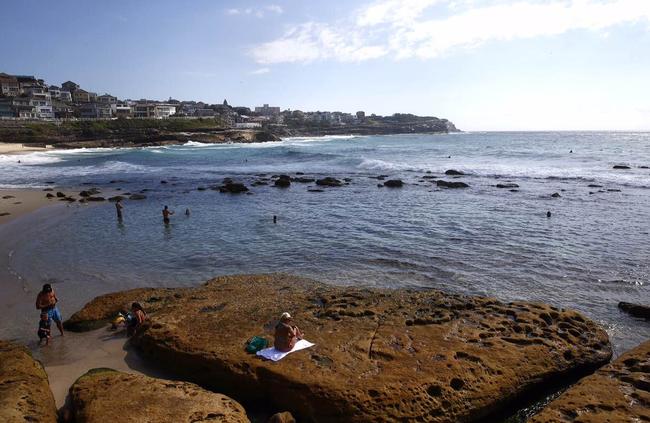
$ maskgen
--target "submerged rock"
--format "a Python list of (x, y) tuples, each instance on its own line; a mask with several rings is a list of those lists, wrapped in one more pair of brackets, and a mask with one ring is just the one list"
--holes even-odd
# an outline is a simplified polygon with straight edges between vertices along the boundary
[(650, 306), (645, 306), (643, 305), (624, 302), (618, 302), (618, 308), (635, 317), (645, 318), (646, 319), (650, 319)]
[(436, 185), (440, 187), (451, 188), (465, 188), (469, 187), (469, 185), (463, 182), (452, 182), (441, 180), (436, 180)]
[(278, 187), (285, 188), (289, 187), (291, 184), (291, 180), (290, 176), (286, 175), (280, 175), (276, 181), (274, 182), (274, 186)]
[(248, 189), (243, 183), (231, 182), (227, 182), (219, 188), (219, 191), (223, 193), (232, 193), (234, 194), (246, 192), (248, 191)]
[(135, 194), (131, 194), (129, 197), (129, 200), (143, 200), (147, 198), (145, 195), (136, 193)]
[(598, 370), (592, 375), (581, 380), (549, 404), (538, 414), (531, 419), (530, 423), (565, 422), (635, 422), (650, 421), (650, 340), (626, 353), (610, 364)]
[(461, 175), (465, 175), (463, 172), (452, 169), (450, 169), (444, 172), (446, 173), (444, 174), (449, 175), (456, 176)]
[(49, 386), (47, 375), (39, 362), (33, 359), (31, 354), (27, 348), (10, 342), (0, 341), (0, 421), (4, 423), (19, 423), (30, 422), (57, 423), (57, 412), (54, 399)]
[[(590, 370), (607, 362), (612, 354), (606, 332), (580, 314), (545, 305), (520, 302), (506, 304), (490, 298), (470, 297), (433, 291), (384, 290), (336, 287), (301, 278), (282, 275), (247, 275), (216, 278), (197, 288), (166, 290), (147, 310), (151, 318), (150, 324), (131, 339), (145, 358), (179, 372), (184, 379), (244, 401), (270, 403), (277, 409), (289, 411), (300, 420), (361, 422), (415, 420), (441, 422), (483, 420), (514, 403), (520, 395), (570, 373)], [(268, 336), (283, 311), (289, 311), (314, 347), (291, 354), (279, 362), (266, 361), (245, 352), (244, 344), (252, 335)], [(84, 315), (104, 316), (102, 303), (115, 310), (115, 303), (127, 303), (142, 295), (144, 291), (128, 291), (97, 298), (72, 318)]]
[(619, 169), (624, 170), (631, 169), (630, 166), (624, 165), (615, 165), (614, 164), (613, 169)]
[(316, 184), (320, 186), (323, 186), (338, 187), (342, 186), (342, 182), (339, 180), (335, 178), (331, 177), (327, 177), (320, 179), (316, 180)]
[(550, 195), (552, 196), (550, 197), (555, 198), (559, 198), (562, 196), (558, 193), (556, 192)]
[(403, 181), (398, 179), (394, 179), (396, 180), (389, 180), (385, 182), (384, 181), (384, 186), (394, 188), (403, 187)]
[(70, 410), (76, 422), (91, 423), (118, 422), (124, 421), (135, 422), (225, 422), (240, 423), (249, 422), (244, 409), (239, 403), (224, 395), (207, 391), (192, 383), (157, 379), (145, 376), (120, 372), (109, 369), (92, 369), (78, 379), (70, 389)]
[(506, 189), (519, 188), (519, 185), (515, 183), (499, 183), (501, 184), (497, 184), (496, 187), (502, 189)]

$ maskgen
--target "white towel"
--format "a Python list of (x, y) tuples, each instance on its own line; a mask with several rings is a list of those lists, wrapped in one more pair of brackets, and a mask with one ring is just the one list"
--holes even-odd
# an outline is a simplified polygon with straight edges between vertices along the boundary
[(268, 348), (258, 351), (256, 354), (270, 360), (275, 361), (279, 361), (287, 355), (293, 352), (308, 348), (316, 345), (312, 343), (303, 339), (297, 341), (292, 350), (286, 352), (282, 352), (277, 350), (273, 347)]

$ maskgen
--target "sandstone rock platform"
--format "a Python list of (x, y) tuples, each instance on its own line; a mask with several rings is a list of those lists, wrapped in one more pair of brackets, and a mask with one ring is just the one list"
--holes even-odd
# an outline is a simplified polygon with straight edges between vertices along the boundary
[(53, 395), (49, 387), (47, 376), (41, 364), (32, 358), (31, 354), (27, 348), (5, 341), (0, 341), (0, 421), (4, 423), (23, 423), (28, 422), (55, 423), (57, 419), (57, 412)]
[(531, 423), (543, 423), (588, 422), (592, 423), (619, 422), (650, 422), (650, 340), (646, 342), (626, 353), (610, 364), (600, 369), (592, 375), (583, 379), (545, 407), (540, 413), (531, 419)]
[(207, 391), (192, 383), (163, 380), (140, 375), (130, 374), (107, 369), (93, 369), (80, 377), (70, 389), (70, 404), (72, 417), (76, 423), (135, 422), (163, 423), (168, 422), (196, 422), (247, 423), (249, 420), (242, 406), (227, 396)]
[[(106, 311), (139, 299), (150, 314), (150, 324), (131, 339), (146, 358), (176, 372), (185, 379), (249, 404), (264, 402), (279, 411), (289, 410), (300, 421), (477, 421), (501, 412), (523, 396), (565, 376), (590, 372), (609, 361), (611, 349), (607, 335), (598, 325), (574, 311), (563, 310), (547, 305), (521, 302), (503, 303), (494, 299), (448, 294), (435, 290), (417, 291), (336, 287), (297, 277), (282, 275), (221, 276), (197, 288), (127, 291), (96, 298), (76, 316), (76, 324), (83, 326), (82, 316), (106, 319)], [(308, 340), (315, 343), (315, 347), (291, 354), (279, 362), (266, 361), (244, 351), (246, 340), (255, 335), (270, 336), (281, 313), (287, 311), (292, 314)]]

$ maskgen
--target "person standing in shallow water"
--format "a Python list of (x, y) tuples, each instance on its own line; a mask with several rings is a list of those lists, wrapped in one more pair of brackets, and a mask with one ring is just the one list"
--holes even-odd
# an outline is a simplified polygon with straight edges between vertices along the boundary
[(170, 222), (170, 216), (174, 214), (174, 212), (170, 210), (169, 210), (167, 205), (165, 205), (163, 211), (162, 209), (163, 221), (165, 224), (169, 224)]
[(121, 200), (118, 199), (115, 204), (117, 216), (118, 221), (122, 222), (123, 217), (122, 213), (123, 207)]
[(36, 308), (47, 314), (49, 319), (53, 320), (60, 332), (61, 336), (64, 336), (61, 314), (57, 306), (58, 300), (50, 284), (45, 284), (37, 296), (36, 303)]

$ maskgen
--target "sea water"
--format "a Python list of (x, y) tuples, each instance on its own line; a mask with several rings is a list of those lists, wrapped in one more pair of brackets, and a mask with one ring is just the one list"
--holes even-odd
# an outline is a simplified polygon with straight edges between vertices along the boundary
[[(561, 307), (577, 309), (605, 327), (618, 354), (650, 337), (650, 324), (618, 311), (618, 301), (650, 303), (650, 168), (650, 133), (545, 132), (541, 133), (476, 133), (350, 137), (296, 138), (271, 143), (210, 145), (193, 142), (181, 146), (123, 149), (87, 149), (30, 153), (22, 156), (0, 156), (0, 187), (96, 187), (105, 192), (145, 193), (147, 200), (124, 202), (124, 221), (118, 223), (113, 203), (62, 206), (15, 222), (13, 232), (22, 234), (1, 240), (5, 249), (12, 250), (8, 265), (35, 293), (44, 282), (54, 283), (65, 315), (69, 315), (97, 294), (140, 286), (191, 286), (218, 275), (238, 273), (283, 272), (296, 274), (339, 285), (422, 289), (433, 288), (456, 293), (487, 295), (506, 301), (520, 300), (546, 302)], [(293, 182), (288, 189), (250, 185), (260, 178), (300, 172), (306, 177), (349, 179), (349, 185), (331, 189)], [(253, 194), (226, 194), (202, 187), (220, 186), (225, 177), (246, 183)], [(466, 182), (470, 188), (445, 190), (430, 181), (438, 179)], [(405, 181), (403, 188), (378, 187), (380, 175)], [(176, 212), (168, 226), (162, 223), (161, 208), (165, 205)], [(458, 178), (444, 174), (451, 168), (467, 174)], [(507, 183), (519, 185), (513, 191), (495, 186)], [(630, 169), (613, 169), (613, 165), (628, 165)]]

